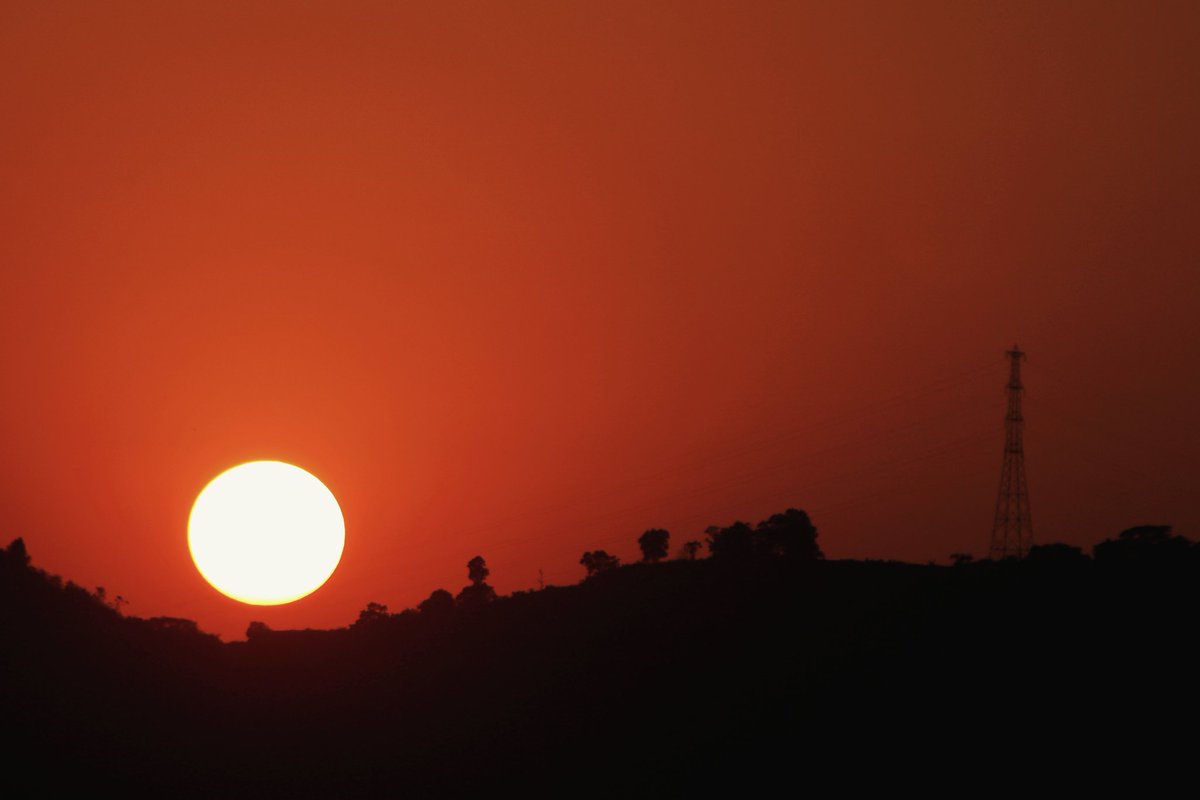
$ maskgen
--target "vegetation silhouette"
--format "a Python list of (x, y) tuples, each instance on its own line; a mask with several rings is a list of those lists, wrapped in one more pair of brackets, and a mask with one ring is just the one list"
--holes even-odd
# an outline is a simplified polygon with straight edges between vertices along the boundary
[(729, 561), (743, 561), (748, 559), (756, 553), (756, 545), (754, 529), (744, 522), (738, 521), (726, 527), (711, 526), (706, 530), (709, 550), (713, 558)]
[(1156, 565), (1161, 566), (1174, 565), (1185, 566), (1195, 558), (1196, 548), (1187, 538), (1172, 534), (1172, 525), (1140, 525), (1121, 531), (1115, 539), (1108, 539), (1095, 545), (1092, 553), (1098, 563), (1120, 565), (1127, 567), (1139, 565)]
[(772, 515), (769, 519), (759, 522), (754, 532), (755, 550), (761, 554), (797, 559), (823, 559), (824, 555), (817, 543), (817, 530), (805, 511), (789, 507), (784, 513)]
[(669, 532), (664, 529), (651, 529), (644, 532), (638, 539), (638, 544), (642, 554), (642, 560), (648, 562), (657, 562), (667, 557), (669, 549)]
[(425, 616), (445, 618), (454, 610), (454, 596), (444, 589), (435, 589), (429, 597), (418, 605), (418, 611)]
[(486, 583), (486, 579), (490, 573), (482, 556), (475, 556), (468, 563), (468, 577), (471, 583), (462, 589), (456, 599), (458, 605), (470, 608), (482, 606), (495, 600), (496, 593), (493, 587)]
[(658, 534), (641, 562), (624, 565), (602, 549), (584, 553), (585, 581), (496, 597), (482, 556), (468, 562), (469, 584), (457, 596), (438, 588), (415, 608), (395, 612), (369, 602), (352, 625), (334, 630), (282, 631), (253, 621), (245, 641), (224, 643), (186, 619), (126, 617), (107, 596), (37, 570), (20, 538), (0, 551), (0, 699), (9, 751), (5, 789), (45, 794), (50, 787), (178, 796), (437, 796), (520, 790), (542, 793), (677, 796), (727, 786), (742, 794), (759, 794), (770, 781), (867, 772), (888, 783), (915, 770), (991, 774), (989, 756), (1019, 741), (1038, 769), (1064, 770), (1121, 742), (1119, 764), (1190, 764), (1183, 752), (1172, 758), (1166, 723), (1197, 718), (1195, 621), (1200, 611), (1200, 546), (1162, 526), (1139, 526), (1095, 545), (1092, 557), (1070, 545), (1040, 544), (1023, 561), (955, 558), (952, 566), (824, 559), (809, 515), (790, 508), (752, 526), (742, 522), (707, 529), (711, 559), (689, 547), (674, 561), (659, 557)]
[(584, 552), (579, 563), (584, 566), (588, 577), (593, 577), (610, 571), (620, 566), (620, 559), (602, 550)]

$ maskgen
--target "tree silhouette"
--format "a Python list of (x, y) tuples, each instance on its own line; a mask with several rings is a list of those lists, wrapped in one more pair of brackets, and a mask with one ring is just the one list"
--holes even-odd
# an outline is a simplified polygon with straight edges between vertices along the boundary
[(591, 577), (612, 570), (619, 566), (620, 561), (618, 557), (608, 554), (605, 550), (586, 551), (581, 558), (580, 562), (585, 568), (587, 572), (587, 576)]
[(1172, 537), (1171, 533), (1174, 528), (1170, 525), (1139, 525), (1122, 531), (1118, 536), (1119, 540), (1135, 541), (1148, 543), (1161, 544), (1168, 542)]
[(30, 560), (23, 538), (19, 537), (12, 541), (4, 551), (2, 551), (6, 559), (11, 563), (17, 566), (29, 566)]
[(789, 507), (784, 513), (772, 515), (769, 519), (759, 522), (755, 534), (757, 552), (789, 558), (809, 560), (825, 558), (816, 541), (818, 532), (805, 511)]
[(376, 624), (385, 620), (389, 615), (387, 605), (374, 602), (369, 602), (364, 610), (360, 612), (356, 625), (366, 626)]
[(93, 594), (94, 598), (107, 607), (119, 613), (121, 613), (124, 606), (128, 604), (128, 600), (119, 594), (110, 599), (104, 586), (97, 586)]
[(480, 584), (484, 582), (491, 572), (487, 567), (483, 557), (477, 555), (468, 562), (468, 576), (472, 584)]
[(424, 615), (436, 616), (448, 614), (454, 607), (454, 597), (449, 591), (440, 588), (434, 590), (427, 599), (421, 602), (418, 606), (419, 612)]
[(726, 560), (740, 560), (750, 557), (755, 551), (755, 539), (754, 532), (747, 523), (738, 521), (727, 527), (721, 528), (714, 526), (707, 529), (709, 551), (715, 559)]
[(701, 542), (697, 540), (691, 540), (684, 543), (681, 548), (681, 557), (690, 560), (695, 560), (702, 546)]
[(252, 641), (260, 639), (270, 634), (271, 630), (265, 622), (257, 621), (252, 621), (249, 625), (246, 632), (247, 639)]
[(473, 607), (483, 605), (495, 599), (496, 595), (495, 589), (486, 583), (486, 579), (490, 573), (483, 556), (476, 556), (468, 562), (468, 576), (471, 584), (461, 590), (457, 598), (457, 603), (462, 606)]
[(643, 560), (649, 562), (656, 562), (667, 557), (670, 533), (664, 529), (651, 529), (644, 532), (639, 538), (638, 543), (642, 553)]
[(461, 590), (456, 600), (458, 605), (466, 607), (475, 607), (489, 603), (496, 598), (496, 594), (495, 589), (486, 583), (482, 583), (468, 585)]
[(1196, 557), (1197, 549), (1190, 540), (1182, 536), (1172, 535), (1172, 525), (1139, 525), (1122, 531), (1115, 540), (1110, 539), (1093, 546), (1094, 559), (1099, 563), (1149, 564), (1153, 563), (1180, 564), (1190, 561)]

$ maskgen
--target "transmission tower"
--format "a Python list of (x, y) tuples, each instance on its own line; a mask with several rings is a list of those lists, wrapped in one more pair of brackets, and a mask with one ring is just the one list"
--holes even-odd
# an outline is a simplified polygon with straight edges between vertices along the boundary
[(1023, 390), (1020, 373), (1020, 366), (1025, 354), (1016, 345), (1006, 354), (1010, 360), (1010, 377), (1006, 388), (1007, 404), (1004, 456), (991, 539), (990, 556), (994, 559), (1026, 556), (1032, 544), (1033, 534), (1024, 461), (1022, 400)]

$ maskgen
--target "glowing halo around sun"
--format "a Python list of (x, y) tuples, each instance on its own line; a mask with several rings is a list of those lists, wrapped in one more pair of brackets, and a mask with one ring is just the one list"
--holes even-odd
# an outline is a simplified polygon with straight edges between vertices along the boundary
[(258, 605), (277, 605), (292, 602), (311, 594), (326, 582), (338, 565), (344, 548), (345, 530), (343, 514), (333, 494), (316, 477), (301, 468), (278, 461), (258, 461), (240, 464), (216, 476), (197, 496), (188, 521), (188, 545), (194, 563), (204, 579), (222, 594), (244, 603)]

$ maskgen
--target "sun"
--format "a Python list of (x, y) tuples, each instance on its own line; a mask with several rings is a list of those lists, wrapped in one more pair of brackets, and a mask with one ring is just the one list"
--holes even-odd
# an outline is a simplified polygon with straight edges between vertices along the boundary
[(277, 461), (258, 461), (240, 464), (216, 476), (197, 496), (188, 521), (188, 545), (196, 567), (205, 580), (221, 593), (246, 604), (275, 605), (293, 602), (314, 592), (326, 582), (340, 562), (345, 540), (344, 518), (335, 497), (318, 478), (297, 466)]

